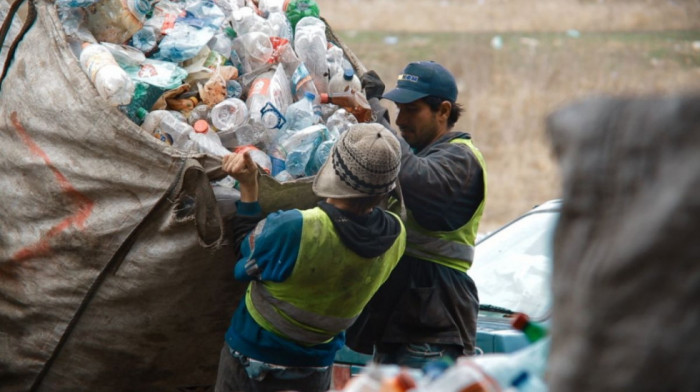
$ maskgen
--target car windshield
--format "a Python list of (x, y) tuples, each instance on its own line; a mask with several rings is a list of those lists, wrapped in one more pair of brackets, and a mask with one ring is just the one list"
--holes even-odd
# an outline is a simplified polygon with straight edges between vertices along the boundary
[(542, 319), (546, 317), (551, 305), (551, 293), (550, 286), (551, 278), (552, 244), (555, 227), (559, 214), (554, 209), (530, 212), (483, 239), (476, 245), (475, 260), (469, 272), (477, 287), (481, 305), (490, 305), (524, 313), (535, 319)]

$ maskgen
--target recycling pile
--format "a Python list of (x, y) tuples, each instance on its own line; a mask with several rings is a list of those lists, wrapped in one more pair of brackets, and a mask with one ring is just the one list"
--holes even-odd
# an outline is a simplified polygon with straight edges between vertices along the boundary
[(391, 365), (379, 365), (371, 363), (359, 374), (350, 379), (339, 391), (346, 392), (516, 392), (547, 392), (548, 388), (544, 380), (547, 366), (547, 360), (550, 344), (550, 338), (546, 337), (512, 353), (491, 353), (474, 356), (462, 356), (453, 361), (448, 358), (437, 359), (427, 363), (421, 370)]
[(71, 48), (100, 95), (148, 132), (166, 144), (186, 152), (205, 153), (221, 157), (232, 151), (248, 151), (259, 166), (280, 181), (314, 175), (325, 160), (339, 135), (355, 122), (371, 120), (371, 113), (357, 76), (341, 48), (327, 39), (325, 22), (320, 17), (318, 5), (312, 0), (56, 0), (56, 7)]

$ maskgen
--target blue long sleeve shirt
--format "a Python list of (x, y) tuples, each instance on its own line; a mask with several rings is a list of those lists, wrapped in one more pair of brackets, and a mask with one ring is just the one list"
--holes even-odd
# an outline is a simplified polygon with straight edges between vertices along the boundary
[[(246, 236), (241, 245), (241, 257), (234, 267), (235, 278), (242, 281), (260, 280), (280, 282), (288, 278), (293, 271), (300, 247), (303, 219), (299, 210), (288, 210), (270, 213), (254, 230)], [(306, 346), (290, 341), (264, 329), (256, 323), (247, 309), (244, 296), (233, 316), (225, 337), (226, 341), (231, 348), (246, 356), (263, 362), (286, 366), (327, 366), (332, 364), (336, 352), (345, 344), (345, 332), (340, 333), (328, 343), (311, 346)], [(251, 203), (237, 202), (238, 214), (242, 216), (258, 216), (262, 214), (260, 206), (257, 202)]]

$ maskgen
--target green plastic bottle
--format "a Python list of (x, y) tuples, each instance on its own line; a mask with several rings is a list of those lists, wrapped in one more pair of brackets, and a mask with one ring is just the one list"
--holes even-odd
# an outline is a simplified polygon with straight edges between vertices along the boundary
[(290, 22), (294, 30), (298, 21), (307, 16), (320, 17), (320, 12), (318, 4), (313, 0), (286, 0), (284, 6), (285, 14)]
[(514, 328), (523, 332), (530, 343), (533, 343), (539, 340), (548, 335), (548, 331), (547, 328), (540, 324), (532, 322), (526, 314), (522, 313), (517, 313), (511, 323)]

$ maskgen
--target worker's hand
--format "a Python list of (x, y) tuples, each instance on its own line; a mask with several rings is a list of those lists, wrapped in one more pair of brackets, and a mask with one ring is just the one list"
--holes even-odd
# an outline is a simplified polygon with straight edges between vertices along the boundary
[(239, 189), (241, 193), (241, 201), (246, 202), (250, 202), (257, 201), (258, 197), (258, 177), (259, 173), (257, 164), (253, 160), (247, 151), (242, 153), (232, 153), (223, 157), (222, 162), (222, 169), (239, 182)]
[(372, 98), (376, 98), (380, 99), (384, 92), (385, 86), (378, 74), (374, 70), (370, 70), (361, 75), (361, 84), (366, 96), (368, 100)]

